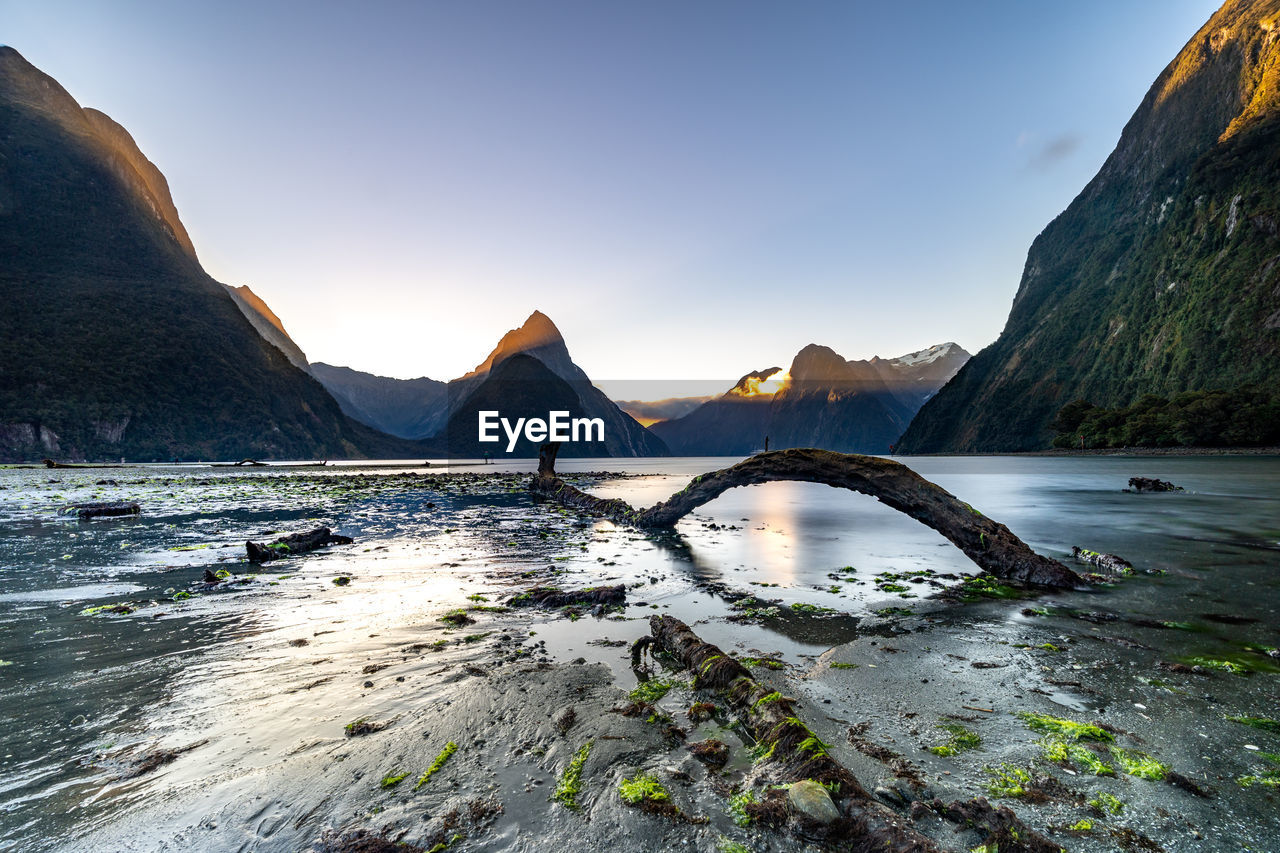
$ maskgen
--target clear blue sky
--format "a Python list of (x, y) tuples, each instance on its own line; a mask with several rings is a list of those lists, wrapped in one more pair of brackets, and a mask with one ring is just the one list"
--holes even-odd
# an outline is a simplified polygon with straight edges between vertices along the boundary
[(452, 378), (475, 366), (503, 333), (537, 307), (557, 321), (576, 360), (596, 379), (729, 378), (790, 359), (807, 342), (827, 344), (848, 357), (891, 356), (951, 339), (974, 352), (994, 339), (1003, 325), (1030, 242), (1096, 172), (1152, 81), (1219, 4), (1202, 0), (1114, 0), (878, 3), (729, 0), (318, 2), (0, 2), (0, 38), (63, 84), (81, 102), (120, 121), (168, 177), (178, 208), (207, 269), (224, 283), (249, 285), (273, 307), (310, 358), (388, 375)]

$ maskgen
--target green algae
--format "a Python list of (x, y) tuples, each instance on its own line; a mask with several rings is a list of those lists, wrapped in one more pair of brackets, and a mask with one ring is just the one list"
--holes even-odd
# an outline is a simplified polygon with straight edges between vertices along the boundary
[(645, 801), (656, 802), (663, 802), (671, 800), (669, 793), (662, 785), (654, 775), (643, 773), (629, 779), (622, 780), (618, 786), (618, 792), (621, 799), (629, 805), (638, 805)]
[(439, 771), (456, 751), (459, 748), (455, 742), (449, 741), (418, 780), (414, 790), (416, 790), (424, 786), (435, 773)]
[(1097, 725), (1080, 723), (1034, 712), (1024, 711), (1016, 714), (1031, 730), (1071, 741), (1091, 740), (1102, 742), (1110, 742), (1114, 740), (1114, 736)]
[(638, 702), (654, 703), (663, 698), (671, 689), (686, 686), (684, 682), (674, 680), (653, 679), (639, 684), (629, 693), (629, 698)]
[(1250, 670), (1241, 664), (1230, 660), (1200, 656), (1191, 656), (1183, 659), (1188, 665), (1201, 667), (1207, 669), (1241, 675), (1247, 674)]
[(1248, 716), (1227, 716), (1225, 719), (1275, 734), (1280, 734), (1280, 721), (1268, 718)]
[(1149, 780), (1159, 781), (1164, 780), (1170, 769), (1168, 766), (1155, 759), (1145, 752), (1112, 746), (1110, 751), (1118, 766), (1126, 773), (1132, 776)]
[(987, 784), (986, 788), (990, 795), (997, 798), (1016, 798), (1024, 796), (1032, 780), (1031, 774), (1028, 770), (1009, 764), (1003, 764), (996, 768), (989, 767), (984, 770), (993, 777)]
[(581, 780), (583, 768), (591, 750), (592, 742), (588, 741), (577, 751), (562, 775), (551, 797), (552, 800), (571, 810), (575, 811), (580, 808), (577, 798), (581, 790)]
[(1009, 599), (1023, 598), (1023, 593), (1014, 587), (1000, 583), (998, 579), (991, 575), (984, 573), (966, 579), (960, 586), (961, 599), (968, 601), (972, 601), (984, 598)]
[(948, 733), (949, 737), (944, 743), (929, 747), (927, 751), (942, 757), (951, 757), (966, 751), (978, 748), (982, 743), (981, 737), (976, 733), (957, 723), (949, 722), (939, 722), (936, 727)]
[(1100, 813), (1104, 814), (1119, 815), (1125, 810), (1125, 803), (1118, 798), (1111, 794), (1106, 792), (1102, 792), (1088, 801), (1088, 805), (1094, 808)]
[(1042, 757), (1051, 762), (1082, 767), (1094, 776), (1115, 776), (1115, 770), (1090, 749), (1080, 744), (1066, 741), (1060, 738), (1049, 736), (1039, 741), (1042, 752)]
[(756, 710), (761, 706), (768, 703), (779, 701), (784, 699), (783, 695), (777, 690), (758, 699), (752, 706), (752, 711)]
[(835, 609), (807, 603), (795, 602), (790, 605), (791, 610), (798, 612), (812, 614), (833, 614), (837, 612)]
[(751, 818), (746, 809), (747, 805), (755, 804), (760, 802), (752, 790), (745, 790), (731, 797), (728, 802), (726, 810), (735, 824), (742, 827), (750, 826)]
[(385, 776), (381, 781), (380, 786), (383, 790), (393, 788), (399, 784), (409, 775), (407, 771), (401, 773), (393, 774)]

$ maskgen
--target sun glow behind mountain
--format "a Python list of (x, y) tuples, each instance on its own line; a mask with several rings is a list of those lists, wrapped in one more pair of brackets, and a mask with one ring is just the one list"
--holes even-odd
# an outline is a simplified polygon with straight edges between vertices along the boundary
[(764, 377), (748, 376), (737, 386), (731, 390), (731, 394), (744, 397), (771, 396), (782, 390), (790, 381), (790, 373), (785, 369), (780, 369)]

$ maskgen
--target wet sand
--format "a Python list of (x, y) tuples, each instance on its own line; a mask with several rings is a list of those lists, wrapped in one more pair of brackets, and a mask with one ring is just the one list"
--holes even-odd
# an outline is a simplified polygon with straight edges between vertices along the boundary
[[(1277, 831), (1274, 788), (1238, 785), (1237, 778), (1264, 772), (1278, 736), (1225, 719), (1237, 715), (1275, 715), (1278, 665), (1263, 651), (1241, 653), (1252, 674), (1191, 667), (1184, 661), (1210, 622), (1168, 624), (1120, 605), (1119, 593), (1108, 589), (1006, 599), (937, 597), (963, 558), (902, 582), (913, 591), (850, 607), (856, 616), (822, 610), (835, 593), (766, 586), (699, 566), (696, 554), (745, 534), (721, 515), (703, 515), (682, 526), (682, 540), (663, 541), (527, 500), (519, 476), (422, 480), (415, 475), (358, 484), (339, 477), (326, 488), (361, 496), (342, 513), (305, 514), (288, 526), (343, 521), (357, 543), (266, 567), (240, 588), (91, 619), (93, 625), (130, 627), (219, 618), (229, 610), (254, 614), (231, 635), (179, 654), (183, 664), (135, 722), (105, 725), (112, 738), (81, 754), (81, 766), (41, 806), (68, 815), (15, 849), (152, 850), (319, 850), (361, 831), (430, 849), (603, 849), (621, 843), (638, 850), (717, 849), (730, 840), (755, 850), (792, 850), (804, 843), (787, 830), (738, 825), (730, 800), (755, 774), (751, 745), (729, 715), (692, 723), (688, 707), (718, 697), (688, 688), (689, 672), (654, 672), (676, 683), (656, 704), (686, 736), (673, 739), (665, 721), (622, 715), (636, 682), (626, 647), (648, 631), (647, 614), (669, 611), (744, 660), (758, 679), (797, 699), (800, 716), (865, 786), (907, 817), (911, 802), (987, 795), (993, 767), (1024, 767), (1036, 781), (1034, 794), (1005, 800), (1026, 823), (1071, 850), (1265, 848)], [(1179, 786), (1124, 773), (1101, 777), (1047, 758), (1021, 712), (1107, 724), (1120, 749), (1146, 752), (1212, 794), (1207, 800)], [(628, 606), (618, 611), (491, 610), (533, 585), (556, 583), (570, 589), (612, 582), (628, 584)], [(241, 531), (222, 521), (223, 533), (199, 538), (209, 549), (166, 554), (165, 576), (187, 589), (207, 564), (249, 574), (233, 547)], [(617, 783), (642, 771), (652, 771), (690, 821), (646, 814), (621, 802)], [(972, 849), (980, 837), (917, 811), (918, 826), (949, 849)], [(550, 798), (573, 758), (589, 742), (575, 811)], [(670, 494), (672, 480), (582, 477), (581, 487)], [(714, 771), (690, 755), (685, 744), (710, 737), (725, 741), (731, 754), (724, 771)], [(1259, 621), (1228, 632), (1265, 638), (1274, 589), (1234, 615)], [(979, 735), (980, 746), (945, 757), (928, 751), (950, 740), (941, 722)], [(886, 581), (848, 566), (830, 584), (873, 591)], [(1100, 813), (1088, 804), (1104, 793), (1125, 803), (1121, 814)], [(1173, 584), (1169, 575), (1138, 575), (1118, 582), (1123, 586)], [(457, 749), (420, 788), (416, 783), (450, 742)], [(1222, 591), (1208, 588), (1197, 610), (1213, 614)], [(439, 618), (461, 608), (474, 623), (456, 626)], [(1175, 578), (1198, 588), (1211, 578), (1180, 570)], [(348, 738), (345, 727), (362, 720), (376, 731)], [(769, 596), (823, 601), (809, 610)], [(413, 517), (431, 530), (405, 536)]]

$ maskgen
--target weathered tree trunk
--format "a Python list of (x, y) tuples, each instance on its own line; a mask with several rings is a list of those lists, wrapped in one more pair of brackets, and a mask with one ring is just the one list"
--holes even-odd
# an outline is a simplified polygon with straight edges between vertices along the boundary
[(794, 701), (757, 682), (743, 665), (712, 644), (703, 642), (685, 623), (670, 616), (656, 615), (649, 617), (653, 641), (694, 673), (694, 687), (716, 690), (742, 717), (749, 732), (765, 751), (763, 759), (771, 779), (782, 784), (811, 779), (834, 790), (833, 801), (845, 819), (823, 831), (809, 824), (803, 827), (807, 834), (839, 833), (841, 842), (854, 841), (853, 848), (916, 853), (939, 850), (933, 841), (913, 830), (895, 813), (875, 800), (849, 771), (829, 755), (824, 745), (795, 714)]
[(626, 524), (650, 528), (671, 527), (684, 516), (734, 487), (774, 481), (803, 481), (820, 483), (867, 494), (937, 530), (984, 570), (1000, 578), (1058, 588), (1084, 586), (1080, 576), (1057, 561), (1035, 553), (1005, 526), (983, 516), (980, 512), (898, 462), (867, 456), (812, 449), (791, 449), (758, 454), (728, 468), (697, 476), (684, 490), (646, 510), (637, 510), (620, 499), (605, 500), (593, 497), (563, 482), (553, 471), (557, 446), (543, 445), (538, 473), (530, 483), (530, 491), (570, 506)]
[(350, 544), (353, 540), (349, 537), (333, 534), (329, 528), (322, 527), (311, 531), (282, 537), (266, 544), (250, 541), (246, 541), (246, 549), (249, 561), (257, 563), (266, 562), (312, 551), (319, 548), (337, 544)]
[[(651, 642), (672, 655), (677, 661), (694, 673), (694, 687), (718, 691), (729, 706), (741, 714), (748, 731), (766, 751), (762, 760), (774, 781), (788, 784), (812, 779), (834, 790), (833, 798), (843, 819), (823, 826), (793, 815), (797, 829), (804, 835), (820, 837), (842, 849), (904, 853), (937, 853), (940, 849), (933, 840), (918, 832), (910, 822), (875, 799), (845, 767), (828, 754), (827, 748), (796, 715), (794, 701), (757, 682), (743, 665), (712, 644), (703, 642), (684, 622), (667, 615), (650, 616)], [(1006, 853), (1058, 853), (1060, 846), (1030, 829), (1007, 807), (994, 808), (982, 797), (945, 804), (939, 798), (930, 804), (915, 803), (913, 810), (923, 805), (946, 819), (981, 832), (988, 848)], [(767, 821), (770, 808), (781, 809), (782, 798), (772, 794), (762, 804), (745, 806), (748, 814)]]

